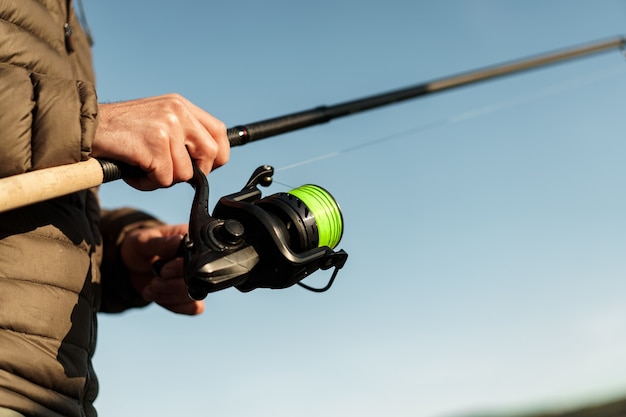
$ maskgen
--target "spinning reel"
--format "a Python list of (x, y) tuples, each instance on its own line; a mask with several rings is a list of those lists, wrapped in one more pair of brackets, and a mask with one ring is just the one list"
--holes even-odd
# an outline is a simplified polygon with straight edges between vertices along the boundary
[[(297, 284), (313, 291), (321, 292), (330, 288), (338, 272), (346, 262), (348, 255), (344, 250), (333, 251), (341, 239), (343, 228), (343, 221), (340, 209), (333, 197), (323, 188), (313, 185), (306, 185), (284, 193), (278, 193), (262, 198), (258, 187), (271, 185), (274, 169), (269, 166), (262, 166), (256, 169), (245, 186), (239, 192), (222, 197), (215, 207), (212, 216), (208, 210), (209, 183), (203, 172), (194, 163), (194, 176), (189, 182), (195, 189), (189, 224), (189, 233), (183, 240), (181, 247), (184, 263), (184, 276), (190, 297), (197, 300), (203, 299), (210, 293), (230, 287), (246, 292), (259, 288), (281, 289)], [(319, 269), (325, 270), (335, 267), (334, 272), (325, 288), (313, 288), (299, 282)]]

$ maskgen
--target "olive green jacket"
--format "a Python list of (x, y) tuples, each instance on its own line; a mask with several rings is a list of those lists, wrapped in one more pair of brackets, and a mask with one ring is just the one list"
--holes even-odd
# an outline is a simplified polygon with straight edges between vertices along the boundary
[[(91, 364), (96, 338), (96, 311), (116, 312), (147, 304), (130, 289), (124, 268), (117, 258), (117, 247), (126, 232), (134, 228), (159, 223), (148, 215), (127, 209), (107, 212), (102, 216), (95, 189), (0, 214), (0, 406), (16, 410), (26, 415), (57, 416), (96, 416), (93, 404), (99, 388)], [(71, 7), (71, 0), (0, 0), (0, 178), (43, 168), (78, 162), (89, 158), (97, 122), (98, 108), (89, 43)]]

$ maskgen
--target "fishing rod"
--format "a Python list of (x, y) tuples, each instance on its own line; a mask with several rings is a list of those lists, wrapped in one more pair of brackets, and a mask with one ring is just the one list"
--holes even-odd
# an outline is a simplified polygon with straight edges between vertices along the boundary
[[(522, 59), (434, 80), (405, 88), (366, 97), (329, 106), (319, 106), (311, 109), (227, 129), (227, 133), (231, 148), (330, 121), (337, 118), (396, 103), (475, 83), (607, 51), (616, 48), (624, 49), (626, 45), (626, 37), (620, 36), (605, 40), (586, 44)], [(137, 175), (137, 169), (116, 161), (101, 161), (94, 158), (78, 163), (39, 170), (0, 179), (0, 212), (6, 211), (93, 187), (132, 175)]]
[(358, 99), (330, 106), (321, 106), (311, 109), (228, 129), (228, 136), (232, 147), (237, 146), (311, 126), (328, 122), (334, 119), (403, 101), (471, 84), (568, 60), (606, 51), (615, 48), (625, 49), (626, 43), (626, 36), (614, 38), (515, 61), (443, 78), (413, 86)]
[[(220, 198), (211, 215), (208, 209), (209, 186), (207, 178), (193, 161), (194, 177), (188, 182), (195, 190), (189, 222), (189, 231), (182, 241), (179, 252), (184, 261), (184, 277), (191, 299), (204, 299), (209, 293), (232, 287), (244, 292), (259, 288), (284, 288), (297, 284), (316, 292), (326, 291), (332, 284), (338, 272), (344, 265), (348, 256), (344, 250), (333, 251), (343, 235), (343, 217), (336, 200), (327, 190), (316, 185), (307, 184), (287, 192), (263, 197), (258, 186), (270, 186), (274, 171), (272, 167), (265, 165), (256, 169), (241, 191)], [(617, 37), (612, 39), (541, 55), (443, 78), (405, 88), (329, 106), (319, 106), (312, 109), (227, 129), (230, 145), (234, 147), (326, 122), (331, 120), (383, 106), (547, 65), (626, 46), (626, 37)], [(97, 186), (103, 183), (138, 175), (137, 168), (114, 161), (92, 159), (80, 163), (29, 172), (0, 180), (0, 212)], [(335, 270), (324, 288), (314, 288), (300, 282), (312, 273), (331, 268)], [(154, 265), (154, 272), (158, 275), (161, 268), (158, 263)]]

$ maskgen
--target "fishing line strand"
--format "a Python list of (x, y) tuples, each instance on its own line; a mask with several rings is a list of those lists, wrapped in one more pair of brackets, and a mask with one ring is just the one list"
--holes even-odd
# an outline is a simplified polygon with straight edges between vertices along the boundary
[(519, 96), (519, 97), (482, 106), (456, 114), (452, 116), (381, 137), (348, 147), (284, 166), (275, 170), (276, 172), (289, 170), (339, 156), (369, 147), (400, 139), (446, 125), (451, 125), (474, 119), (525, 104), (566, 93), (598, 82), (624, 76), (624, 67), (621, 65), (598, 71), (592, 74), (574, 79), (547, 87), (540, 90)]

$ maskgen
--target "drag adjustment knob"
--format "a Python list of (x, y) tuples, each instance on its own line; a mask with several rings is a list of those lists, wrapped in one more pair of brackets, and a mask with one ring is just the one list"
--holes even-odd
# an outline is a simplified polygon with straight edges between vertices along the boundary
[(242, 242), (245, 230), (243, 224), (236, 220), (232, 219), (227, 219), (219, 228), (218, 233), (220, 238), (225, 242), (232, 245), (237, 245)]

